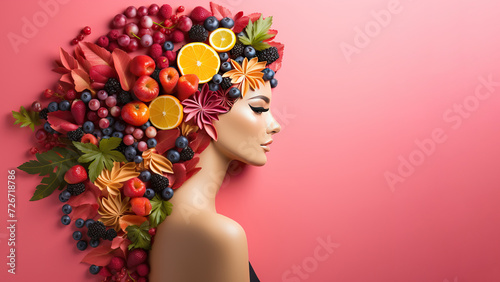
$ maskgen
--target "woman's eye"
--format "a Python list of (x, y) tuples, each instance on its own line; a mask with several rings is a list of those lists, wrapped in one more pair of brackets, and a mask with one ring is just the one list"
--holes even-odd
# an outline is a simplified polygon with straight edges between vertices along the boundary
[(267, 109), (263, 107), (254, 107), (250, 105), (249, 105), (251, 109), (255, 112), (259, 114), (263, 112), (267, 112), (269, 109), (268, 107)]

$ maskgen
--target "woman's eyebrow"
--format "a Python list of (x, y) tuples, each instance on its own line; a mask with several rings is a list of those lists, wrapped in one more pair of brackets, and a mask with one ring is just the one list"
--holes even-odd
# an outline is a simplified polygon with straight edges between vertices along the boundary
[(271, 100), (267, 97), (262, 95), (260, 95), (250, 98), (250, 100), (253, 99), (257, 99), (259, 98), (263, 100), (267, 103), (271, 102), (269, 101)]

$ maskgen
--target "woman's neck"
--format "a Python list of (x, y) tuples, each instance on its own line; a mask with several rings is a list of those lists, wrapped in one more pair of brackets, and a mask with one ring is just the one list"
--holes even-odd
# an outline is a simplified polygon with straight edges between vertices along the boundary
[(201, 170), (199, 171), (185, 182), (182, 186), (175, 190), (173, 198), (170, 200), (174, 206), (174, 210), (179, 210), (182, 212), (192, 213), (200, 210), (216, 212), (215, 205), (215, 197), (221, 186), (225, 176), (230, 160), (216, 149), (212, 141), (209, 145), (199, 156), (200, 160), (196, 167), (201, 167)]

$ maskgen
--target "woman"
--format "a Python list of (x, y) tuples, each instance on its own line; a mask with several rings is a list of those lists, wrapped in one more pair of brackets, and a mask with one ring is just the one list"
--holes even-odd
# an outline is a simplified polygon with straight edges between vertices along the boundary
[[(270, 83), (268, 81), (258, 89), (250, 89), (245, 96), (236, 100), (229, 112), (219, 115), (219, 120), (213, 123), (218, 135), (217, 141), (212, 140), (210, 144), (200, 155), (199, 165), (202, 169), (182, 185), (171, 200), (174, 208), (171, 215), (157, 228), (154, 247), (150, 252), (150, 262), (151, 270), (149, 281), (155, 282), (164, 281), (187, 282), (235, 282), (258, 281), (248, 260), (248, 247), (244, 229), (235, 221), (216, 212), (215, 197), (221, 185), (230, 161), (237, 160), (252, 165), (263, 166), (267, 160), (266, 154), (272, 141), (272, 135), (280, 131), (280, 125), (273, 117), (270, 110), (272, 96)], [(253, 275), (252, 281), (248, 278)]]

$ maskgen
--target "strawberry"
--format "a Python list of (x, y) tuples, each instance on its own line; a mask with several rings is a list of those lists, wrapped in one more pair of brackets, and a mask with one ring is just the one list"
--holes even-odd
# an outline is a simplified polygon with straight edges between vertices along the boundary
[(141, 264), (145, 262), (146, 262), (147, 258), (148, 255), (144, 249), (137, 248), (132, 250), (131, 250), (128, 255), (127, 262), (127, 266), (130, 268)]
[(119, 272), (125, 265), (125, 261), (123, 258), (116, 256), (112, 258), (110, 262), (107, 266), (108, 269), (112, 271)]
[(149, 53), (150, 57), (156, 60), (162, 55), (162, 48), (160, 44), (156, 43), (150, 46)]
[(138, 265), (136, 269), (138, 275), (142, 277), (147, 277), (147, 276), (149, 273), (149, 266), (145, 263)]
[(150, 214), (152, 207), (150, 200), (144, 197), (135, 197), (130, 200), (130, 202), (132, 211), (137, 215), (142, 216), (146, 216)]
[(85, 121), (86, 107), (85, 103), (81, 100), (74, 100), (71, 106), (71, 113), (73, 117), (78, 125), (82, 125), (84, 122)]
[(193, 21), (198, 22), (203, 22), (207, 17), (212, 16), (212, 13), (204, 8), (205, 7), (197, 6), (192, 11), (190, 15), (190, 17)]
[(82, 182), (87, 179), (88, 175), (86, 170), (83, 166), (79, 165), (76, 165), (71, 168), (65, 173), (64, 180), (69, 184), (74, 184)]
[(112, 274), (108, 269), (107, 267), (102, 267), (100, 271), (99, 272), (100, 275), (105, 277), (109, 277), (113, 275)]

